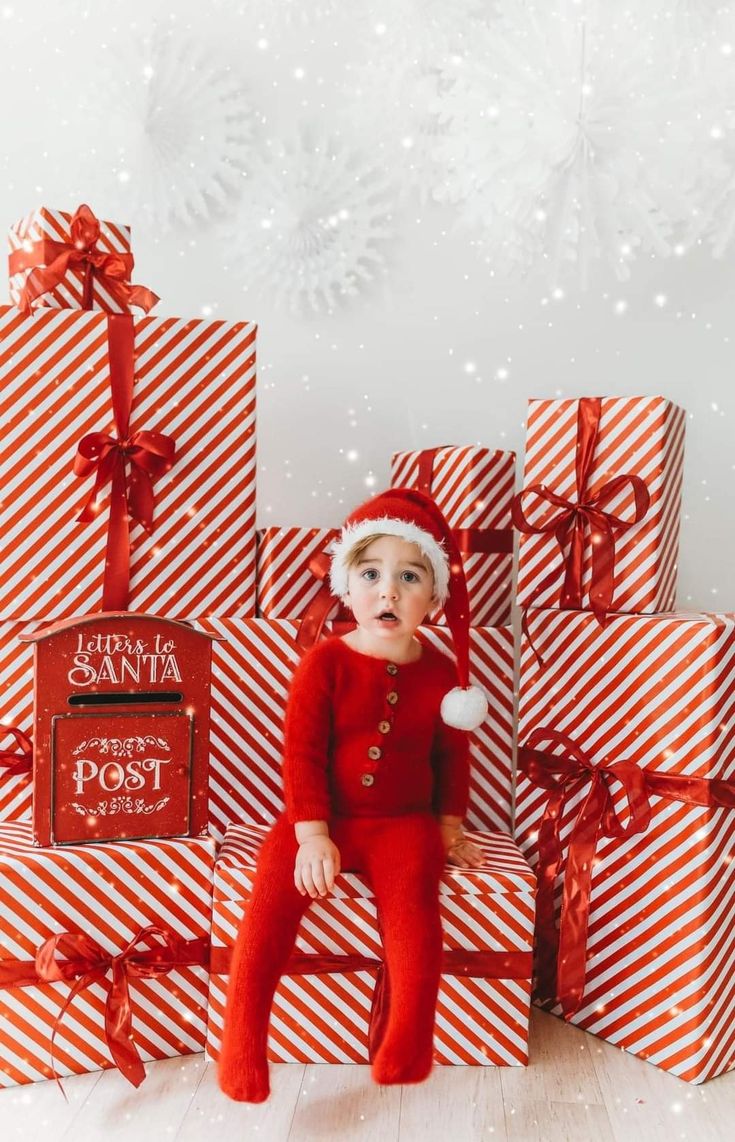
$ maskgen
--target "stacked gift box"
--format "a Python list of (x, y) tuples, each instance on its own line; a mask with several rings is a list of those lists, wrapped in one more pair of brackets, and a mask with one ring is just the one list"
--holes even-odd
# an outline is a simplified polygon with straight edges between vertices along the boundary
[[(4, 894), (0, 935), (0, 1086), (116, 1065), (137, 1086), (145, 1061), (203, 1049), (205, 1043), (215, 842), (207, 834), (207, 698), (193, 714), (188, 676), (178, 679), (181, 645), (192, 638), (207, 646), (197, 654), (200, 688), (208, 691), (210, 640), (177, 622), (210, 615), (253, 615), (255, 600), (255, 326), (249, 323), (148, 317), (156, 295), (131, 283), (130, 230), (98, 220), (83, 206), (73, 217), (43, 207), (11, 230), (11, 296), (17, 307), (0, 307), (2, 550), (0, 554), (0, 723), (0, 882)], [(52, 737), (60, 757), (76, 727), (68, 707), (64, 655), (91, 630), (112, 643), (75, 661), (80, 688), (99, 668), (100, 687), (110, 691), (123, 658), (122, 691), (147, 681), (148, 701), (178, 687), (190, 708), (169, 716), (176, 743), (190, 736), (199, 755), (197, 774), (169, 765), (168, 738), (136, 733), (141, 724), (155, 725), (152, 712), (127, 723), (129, 702), (107, 716), (108, 736), (79, 742), (84, 776), (98, 771), (105, 799), (61, 798), (61, 762), (49, 782)], [(149, 778), (155, 789), (168, 766), (170, 788), (154, 802), (123, 794)], [(47, 714), (49, 741), (31, 737), (36, 683), (35, 730)], [(195, 782), (186, 801), (173, 796), (183, 779)], [(122, 652), (135, 626), (137, 642), (128, 656)], [(33, 822), (30, 767), (35, 752)], [(153, 659), (165, 665), (156, 678)]]
[(735, 617), (674, 612), (685, 413), (663, 398), (646, 398), (532, 400), (528, 417), (524, 488), (514, 505), (514, 521), (521, 531), (517, 598), (523, 609), (515, 836), (538, 875), (536, 954), (538, 1001), (570, 1021), (691, 1082), (701, 1082), (735, 1066), (735, 977), (734, 746), (731, 726), (735, 702)]
[[(446, 949), (435, 1036), (435, 1060), (444, 1064), (523, 1065), (527, 1061), (531, 937), (534, 913), (533, 876), (510, 838), (514, 684), (512, 632), (510, 626), (512, 543), (510, 512), (514, 481), (514, 454), (472, 446), (398, 454), (393, 458), (392, 486), (416, 486), (433, 496), (452, 528), (467, 568), (471, 615), (470, 680), (486, 689), (491, 703), (487, 721), (471, 735), (472, 775), (468, 825), (486, 855), (486, 865), (478, 871), (447, 869), (440, 887)], [(290, 679), (300, 656), (316, 639), (341, 633), (351, 617), (328, 590), (329, 545), (337, 529), (285, 527), (258, 532), (257, 619), (206, 619), (198, 625), (223, 639), (214, 646), (211, 803), (213, 832), (223, 840), (215, 870), (208, 1055), (216, 1060), (220, 1046), (229, 956), (251, 890), (258, 849), (269, 826), (283, 806), (280, 771), (284, 712)], [(383, 985), (381, 950), (372, 892), (359, 875), (342, 874), (330, 899), (314, 901), (300, 926), (294, 958), (276, 993), (268, 1053), (273, 1061), (328, 1062), (367, 1062)], [(439, 612), (419, 631), (419, 638), (452, 655), (450, 632)], [(243, 746), (248, 756), (247, 771), (242, 768)]]
[[(0, 864), (5, 906), (0, 942), (0, 1085), (116, 1065), (136, 1085), (147, 1060), (218, 1046), (229, 952), (249, 892), (259, 843), (282, 806), (280, 772), (283, 715), (292, 671), (309, 643), (334, 633), (349, 617), (324, 596), (326, 531), (290, 529), (262, 534), (256, 617), (254, 325), (147, 316), (156, 296), (131, 282), (130, 231), (81, 208), (73, 216), (42, 207), (11, 229), (11, 307), (0, 307), (3, 437), (0, 447), (4, 544), (0, 558), (0, 722)], [(513, 646), (509, 623), (513, 455), (476, 448), (448, 448), (396, 456), (393, 483), (418, 485), (434, 495), (455, 529), (473, 597), (472, 675), (489, 693), (492, 715), (474, 736), (472, 802), (468, 822), (487, 859), (482, 870), (447, 870), (441, 888), (446, 944), (442, 988), (437, 1015), (437, 1060), (444, 1063), (523, 1064), (527, 1059), (535, 878), (509, 836), (513, 718)], [(171, 789), (152, 806), (169, 824), (135, 831), (141, 799), (117, 796), (72, 802), (62, 789), (82, 771), (47, 770), (52, 741), (74, 743), (74, 733), (53, 718), (68, 696), (49, 682), (63, 680), (76, 638), (86, 651), (74, 669), (90, 678), (90, 645), (97, 678), (123, 691), (138, 668), (108, 655), (107, 630), (123, 658), (148, 623), (171, 624), (172, 641), (184, 641), (182, 619), (212, 653), (211, 711), (199, 715), (197, 740), (209, 729), (209, 809), (202, 829), (200, 769), (190, 816)], [(385, 986), (372, 892), (357, 875), (344, 875), (332, 899), (315, 903), (300, 931), (293, 965), (276, 999), (270, 1044), (273, 1059), (366, 1061), (372, 1015)], [(134, 787), (141, 770), (131, 752), (149, 737), (124, 737), (124, 713), (110, 713), (102, 745), (113, 757), (79, 762), (115, 790), (124, 770)], [(420, 635), (451, 655), (450, 631), (436, 614)], [(176, 664), (148, 676), (148, 699), (178, 675)], [(186, 677), (168, 699), (195, 708)], [(37, 782), (31, 796), (31, 762), (34, 752)], [(153, 758), (156, 779), (166, 767)]]

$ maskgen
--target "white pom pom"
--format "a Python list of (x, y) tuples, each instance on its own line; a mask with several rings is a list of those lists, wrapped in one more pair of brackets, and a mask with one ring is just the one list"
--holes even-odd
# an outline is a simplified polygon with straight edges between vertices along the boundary
[(488, 703), (485, 693), (479, 688), (475, 686), (464, 688), (456, 687), (445, 694), (441, 704), (441, 716), (446, 725), (463, 730), (475, 730), (485, 719), (488, 712)]

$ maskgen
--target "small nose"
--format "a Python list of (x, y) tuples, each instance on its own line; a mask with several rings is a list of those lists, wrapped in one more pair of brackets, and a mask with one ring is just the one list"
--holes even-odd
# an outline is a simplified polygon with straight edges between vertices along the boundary
[(381, 593), (388, 598), (398, 598), (398, 586), (391, 580), (387, 580), (383, 582)]

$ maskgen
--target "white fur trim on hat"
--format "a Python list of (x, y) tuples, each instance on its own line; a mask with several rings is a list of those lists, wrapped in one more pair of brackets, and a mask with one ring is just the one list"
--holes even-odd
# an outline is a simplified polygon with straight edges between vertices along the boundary
[(355, 525), (343, 528), (340, 537), (331, 544), (329, 550), (332, 557), (329, 576), (332, 593), (342, 599), (348, 594), (348, 558), (356, 544), (371, 535), (389, 535), (402, 538), (418, 547), (431, 566), (434, 580), (434, 594), (439, 603), (443, 604), (447, 597), (449, 586), (449, 564), (447, 554), (443, 546), (428, 532), (408, 521), (387, 516), (362, 521)]

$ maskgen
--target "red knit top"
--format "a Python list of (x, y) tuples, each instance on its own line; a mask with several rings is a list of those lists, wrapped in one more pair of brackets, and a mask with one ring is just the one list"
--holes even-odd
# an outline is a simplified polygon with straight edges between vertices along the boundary
[(336, 636), (316, 644), (303, 657), (292, 679), (285, 721), (285, 746), (283, 772), (288, 821), (327, 820), (333, 816), (390, 816), (425, 811), (464, 817), (467, 807), (469, 784), (469, 744), (466, 732), (449, 727), (441, 721), (440, 706), (444, 694), (458, 683), (455, 663), (433, 647), (424, 644), (420, 660), (400, 665), (356, 651)]

